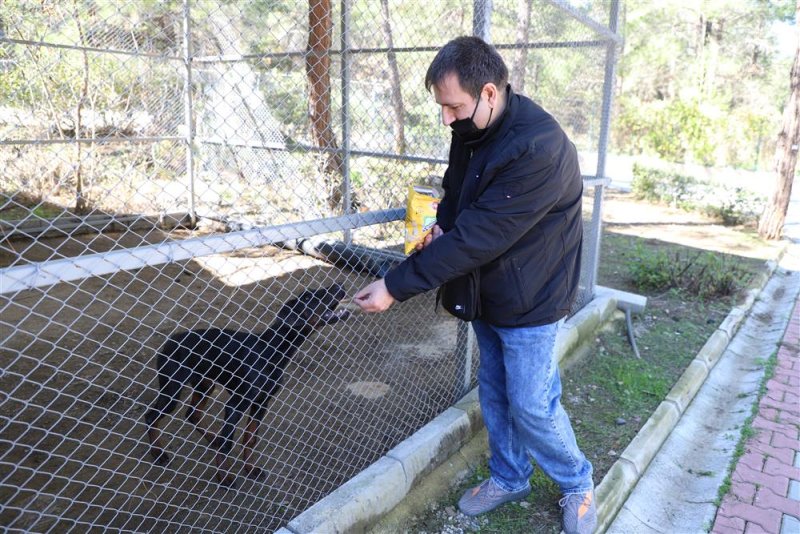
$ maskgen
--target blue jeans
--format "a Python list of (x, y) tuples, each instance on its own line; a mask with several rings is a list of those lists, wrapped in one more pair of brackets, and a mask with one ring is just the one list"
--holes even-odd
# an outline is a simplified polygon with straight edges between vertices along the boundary
[(484, 422), (487, 428), (491, 455), (489, 466), (492, 478), (505, 491), (518, 491), (529, 486), (529, 479), (533, 471), (529, 457), (559, 486), (563, 494), (582, 493), (592, 488), (592, 465), (578, 448), (569, 419), (560, 402), (561, 384), (555, 350), (555, 337), (561, 322), (535, 327), (498, 327), (476, 319), (472, 324), (480, 349), (480, 365), (478, 373), (479, 395)]

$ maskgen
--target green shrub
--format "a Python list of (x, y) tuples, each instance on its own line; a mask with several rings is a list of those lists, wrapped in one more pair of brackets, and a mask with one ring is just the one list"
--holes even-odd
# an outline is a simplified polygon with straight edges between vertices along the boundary
[(686, 209), (691, 209), (696, 205), (693, 201), (697, 196), (700, 184), (695, 178), (669, 171), (644, 166), (637, 163), (633, 167), (632, 193), (637, 198), (655, 202), (661, 202)]
[(635, 286), (641, 290), (661, 290), (670, 287), (673, 277), (671, 272), (672, 268), (671, 261), (667, 254), (662, 251), (649, 251), (637, 243), (632, 260), (628, 267), (629, 273)]
[(739, 187), (717, 186), (674, 171), (649, 167), (636, 163), (633, 167), (632, 194), (636, 198), (652, 202), (663, 203), (686, 210), (698, 209), (710, 216), (720, 219), (724, 225), (751, 224), (758, 220), (767, 198)]
[(715, 195), (716, 203), (705, 205), (704, 212), (713, 217), (721, 219), (724, 225), (755, 224), (763, 210), (766, 198), (762, 196), (746, 190), (740, 187), (731, 188), (725, 187)]
[(749, 278), (747, 272), (725, 256), (704, 252), (693, 255), (683, 255), (676, 253), (673, 257), (660, 250), (652, 251), (637, 244), (628, 270), (633, 284), (641, 291), (663, 291), (673, 289), (688, 292), (702, 298), (732, 296), (746, 285)]

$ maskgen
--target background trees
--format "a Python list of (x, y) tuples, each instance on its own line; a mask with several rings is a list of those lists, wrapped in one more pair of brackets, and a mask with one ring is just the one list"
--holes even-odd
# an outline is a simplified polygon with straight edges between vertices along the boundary
[[(198, 120), (200, 133), (215, 138), (223, 125), (248, 146), (229, 149), (204, 167), (218, 172), (217, 163), (238, 176), (260, 175), (265, 188), (299, 176), (308, 180), (306, 195), (326, 199), (318, 214), (341, 211), (342, 64), (340, 11), (345, 4), (353, 12), (348, 38), (355, 53), (349, 54), (348, 111), (351, 150), (428, 157), (446, 157), (447, 135), (422, 79), (435, 47), (460, 34), (471, 33), (472, 0), (452, 1), (431, 6), (426, 0), (334, 2), (330, 0), (257, 0), (197, 3), (192, 10), (193, 86), (202, 119), (217, 105), (240, 109), (236, 102), (252, 102), (261, 112), (246, 120), (217, 114), (217, 122)], [(621, 25), (625, 40), (620, 52), (610, 151), (646, 155), (673, 162), (767, 170), (772, 168), (792, 58), (787, 44), (777, 39), (776, 26), (793, 20), (794, 0), (733, 2), (729, 0), (624, 0)], [(0, 72), (0, 129), (8, 121), (16, 137), (98, 138), (107, 135), (175, 136), (185, 129), (182, 61), (182, 2), (148, 0), (120, 5), (94, 0), (49, 1), (7, 0), (0, 6)], [(494, 2), (491, 35), (508, 62), (514, 89), (531, 97), (555, 114), (584, 153), (595, 152), (602, 106), (603, 48), (570, 44), (596, 40), (597, 34), (547, 1), (505, 0)], [(8, 183), (27, 191), (49, 192), (70, 189), (71, 208), (98, 201), (92, 185), (110, 174), (108, 165), (87, 159), (89, 149), (73, 155), (55, 146), (25, 148), (27, 171), (13, 173)], [(348, 176), (363, 209), (401, 203), (405, 184), (442, 169), (361, 157), (349, 159)], [(158, 147), (118, 169), (119, 175), (138, 173), (150, 180), (153, 167), (164, 180), (178, 180), (186, 165), (173, 149)], [(570, 5), (605, 24), (609, 3), (597, 0), (571, 0)], [(26, 47), (8, 40), (62, 42), (80, 48)], [(132, 56), (96, 53), (106, 48), (132, 51)], [(253, 144), (279, 144), (280, 152), (250, 148)], [(236, 68), (229, 60), (239, 53), (249, 58)], [(39, 153), (58, 150), (60, 165)], [(529, 49), (510, 45), (521, 39), (533, 44)], [(139, 180), (125, 180), (125, 187), (136, 191)], [(262, 125), (249, 133), (239, 124)], [(238, 73), (242, 80), (221, 84)], [(248, 94), (234, 96), (234, 86)]]
[(612, 125), (616, 150), (631, 153), (649, 153), (669, 161), (764, 169), (770, 166), (786, 92), (785, 77), (791, 65), (790, 51), (782, 49), (775, 30), (775, 24), (792, 20), (795, 2), (773, 1), (732, 2), (721, 0), (706, 0), (702, 2), (651, 2), (647, 0), (628, 0), (623, 11), (625, 42), (619, 66), (617, 109), (616, 119)]

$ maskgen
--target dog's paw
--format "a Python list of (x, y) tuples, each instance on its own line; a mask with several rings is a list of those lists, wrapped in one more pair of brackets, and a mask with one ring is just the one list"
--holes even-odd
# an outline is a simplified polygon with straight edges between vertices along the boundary
[(150, 453), (154, 463), (162, 467), (166, 467), (171, 459), (169, 454), (165, 450), (161, 449), (151, 449)]

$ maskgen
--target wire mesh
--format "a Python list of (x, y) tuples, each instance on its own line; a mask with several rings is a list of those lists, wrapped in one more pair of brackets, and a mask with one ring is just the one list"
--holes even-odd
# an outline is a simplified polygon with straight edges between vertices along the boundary
[[(376, 316), (351, 313), (320, 327), (283, 364), (284, 378), (268, 403), (250, 457), (242, 458), (248, 428), (237, 427), (234, 447), (219, 466), (218, 449), (199, 428), (218, 434), (232, 393), (219, 383), (210, 389), (197, 427), (183, 415), (198, 399), (185, 390), (177, 407), (160, 421), (163, 444), (171, 459), (164, 467), (153, 462), (145, 415), (159, 394), (158, 357), (171, 337), (193, 330), (224, 329), (260, 334), (281, 321), (280, 308), (305, 290), (340, 285), (349, 296), (399, 258), (403, 237), (402, 208), (408, 183), (437, 183), (444, 170), (449, 135), (423, 83), (424, 73), (439, 46), (451, 38), (473, 32), (474, 2), (265, 1), (237, 2), (205, 1), (7, 0), (0, 5), (0, 213), (0, 525), (12, 531), (62, 532), (66, 530), (193, 531), (274, 530), (326, 495), (450, 406), (464, 391), (464, 353), (457, 350), (458, 322), (435, 310), (433, 295), (422, 295)], [(512, 83), (558, 117), (583, 154), (595, 152), (603, 125), (604, 75), (608, 38), (581, 18), (608, 25), (609, 6), (598, 2), (578, 10), (561, 1), (478, 2), (490, 17), (488, 31), (512, 70)], [(583, 284), (575, 310), (592, 299), (602, 183), (586, 182)], [(320, 253), (326, 243), (360, 246), (350, 264)], [(236, 478), (235, 488), (218, 483), (228, 472)], [(472, 384), (477, 357), (471, 358), (466, 380)], [(589, 179), (597, 170), (584, 166)]]

